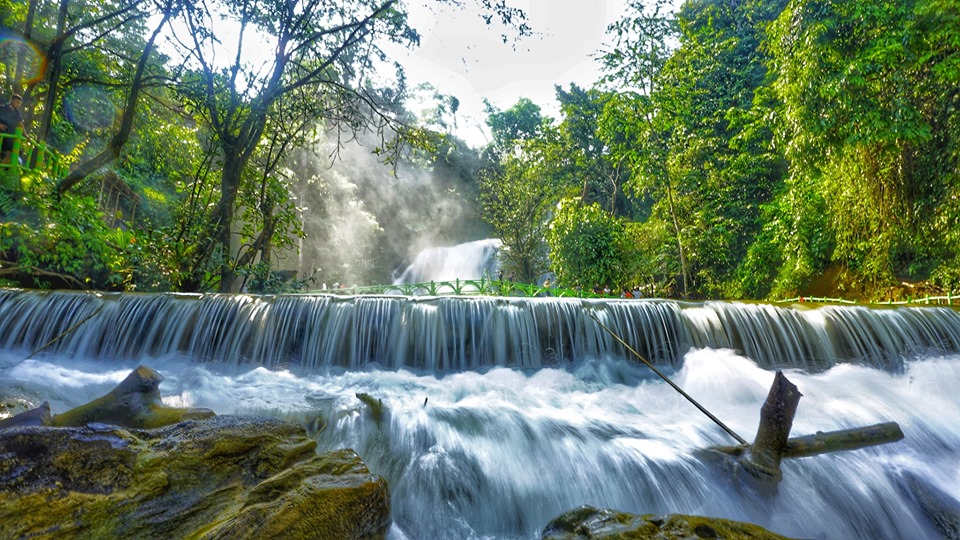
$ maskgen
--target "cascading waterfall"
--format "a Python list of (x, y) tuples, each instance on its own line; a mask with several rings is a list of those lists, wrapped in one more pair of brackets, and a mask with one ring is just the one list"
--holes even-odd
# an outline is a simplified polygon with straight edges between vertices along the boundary
[[(390, 369), (408, 368), (451, 372), (494, 366), (533, 368), (603, 356), (627, 357), (627, 351), (593, 322), (591, 313), (649, 359), (666, 364), (677, 363), (690, 348), (734, 349), (765, 368), (826, 369), (838, 363), (860, 363), (883, 368), (897, 368), (908, 355), (929, 351), (960, 352), (960, 314), (948, 308), (871, 309), (864, 307), (781, 308), (768, 305), (715, 302), (696, 304), (657, 300), (595, 300), (538, 298), (448, 297), (347, 297), (328, 295), (286, 295), (276, 296), (164, 294), (148, 295), (57, 292), (0, 291), (0, 347), (33, 351), (60, 336), (51, 347), (53, 352), (105, 359), (148, 359), (176, 354), (214, 363), (296, 366), (306, 369), (380, 367)], [(82, 322), (81, 331), (66, 332)]]
[[(302, 422), (323, 449), (351, 447), (392, 486), (394, 540), (448, 538), (533, 539), (550, 518), (582, 504), (637, 513), (689, 513), (749, 521), (791, 537), (835, 539), (956, 538), (960, 532), (960, 407), (955, 385), (960, 378), (960, 314), (948, 308), (781, 307), (741, 303), (554, 299), (201, 295), (126, 295), (0, 290), (0, 394), (50, 401), (56, 413), (106, 393), (140, 362), (153, 366), (167, 377), (160, 389), (169, 405), (209, 407), (221, 413), (271, 414)], [(672, 379), (739, 434), (751, 440), (775, 367), (784, 369), (803, 394), (792, 433), (797, 436), (891, 421), (898, 422), (906, 435), (902, 442), (853, 451), (783, 461), (784, 478), (776, 495), (757, 494), (700, 452), (706, 446), (732, 444), (731, 438), (637, 362), (592, 321), (591, 313), (643, 354), (659, 363)], [(364, 392), (382, 400), (387, 411), (378, 425), (355, 395)]]
[(468, 242), (446, 247), (430, 247), (421, 251), (410, 265), (395, 280), (395, 284), (414, 283), (422, 283), (430, 281), (452, 281), (456, 279), (479, 279), (485, 274), (492, 277), (497, 275), (499, 267), (496, 256), (501, 244), (499, 239), (492, 238)]

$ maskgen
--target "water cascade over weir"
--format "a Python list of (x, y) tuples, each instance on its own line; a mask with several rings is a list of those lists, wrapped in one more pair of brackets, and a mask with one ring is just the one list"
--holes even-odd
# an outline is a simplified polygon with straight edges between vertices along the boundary
[(0, 348), (34, 351), (49, 344), (49, 352), (92, 358), (143, 361), (176, 353), (202, 362), (290, 367), (306, 370), (379, 368), (455, 372), (494, 366), (538, 368), (605, 356), (628, 358), (628, 352), (592, 320), (591, 313), (646, 357), (657, 363), (676, 365), (691, 348), (730, 349), (755, 361), (760, 367), (823, 370), (840, 363), (855, 363), (896, 371), (908, 356), (929, 351), (960, 352), (960, 314), (948, 308), (873, 309), (851, 306), (804, 309), (724, 302), (685, 303), (662, 300), (589, 300), (556, 298), (428, 297), (300, 295), (260, 296), (237, 295), (119, 294), (1, 290), (0, 295)]
[[(662, 300), (583, 300), (563, 298), (409, 297), (404, 296), (113, 294), (0, 290), (0, 403), (49, 401), (56, 414), (106, 394), (140, 362), (157, 368), (165, 377), (160, 389), (167, 406), (211, 408), (221, 414), (272, 415), (302, 424), (321, 451), (352, 447), (390, 486), (393, 524), (388, 540), (536, 540), (547, 521), (583, 504), (641, 514), (685, 513), (748, 521), (793, 538), (886, 540), (960, 538), (960, 409), (960, 314), (948, 308), (785, 307), (723, 302), (686, 303)], [(703, 455), (703, 448), (734, 443), (729, 435), (634, 360), (593, 320), (594, 316), (655, 362), (680, 386), (736, 432), (751, 440), (775, 369), (784, 369), (803, 395), (791, 434), (797, 436), (893, 421), (902, 427), (906, 437), (898, 443), (785, 461), (777, 494), (762, 495)], [(373, 415), (357, 394), (368, 394), (382, 404), (382, 414)]]

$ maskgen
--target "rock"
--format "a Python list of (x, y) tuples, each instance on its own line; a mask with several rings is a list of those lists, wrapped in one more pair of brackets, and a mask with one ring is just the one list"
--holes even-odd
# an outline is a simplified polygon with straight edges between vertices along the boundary
[(0, 429), (22, 426), (50, 426), (52, 421), (51, 410), (49, 402), (44, 402), (40, 407), (0, 420)]
[(906, 473), (901, 480), (902, 489), (906, 490), (918, 504), (933, 526), (944, 540), (960, 540), (960, 504), (951, 496), (945, 493), (939, 488), (925, 481), (913, 473)]
[(7, 384), (0, 383), (0, 420), (4, 420), (35, 408), (37, 401), (32, 401), (25, 396), (21, 395), (19, 389), (10, 388)]
[(356, 397), (369, 408), (369, 411), (373, 420), (380, 426), (382, 420), (384, 408), (383, 405), (382, 400), (365, 393), (357, 393)]
[(174, 408), (163, 405), (158, 386), (164, 378), (158, 372), (146, 366), (139, 366), (111, 392), (84, 405), (53, 417), (51, 425), (63, 427), (78, 427), (93, 422), (101, 422), (131, 428), (149, 429), (172, 424), (186, 420), (206, 418), (215, 415), (210, 409)]
[(16, 427), (0, 430), (0, 532), (1, 538), (127, 538), (150, 539), (187, 538), (232, 539), (282, 537), (286, 540), (306, 538), (384, 539), (390, 522), (389, 494), (385, 480), (371, 474), (354, 451), (345, 449), (321, 455), (301, 427), (271, 418), (217, 416), (148, 430), (127, 429), (96, 423), (81, 427)]
[(756, 525), (715, 518), (674, 514), (665, 516), (656, 516), (649, 514), (641, 516), (608, 510), (601, 510), (588, 506), (584, 506), (561, 515), (549, 523), (542, 531), (542, 540), (681, 540), (708, 539), (745, 540), (789, 540), (784, 537), (770, 532)]

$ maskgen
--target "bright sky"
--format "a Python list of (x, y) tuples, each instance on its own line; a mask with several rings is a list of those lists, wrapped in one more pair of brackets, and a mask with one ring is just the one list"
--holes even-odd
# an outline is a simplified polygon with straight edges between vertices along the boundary
[[(533, 35), (505, 44), (501, 37), (505, 29), (496, 23), (488, 26), (477, 11), (478, 0), (463, 0), (463, 10), (431, 0), (406, 0), (411, 25), (421, 33), (421, 46), (415, 49), (395, 48), (391, 52), (405, 68), (409, 87), (428, 82), (444, 94), (456, 96), (460, 102), (456, 134), (470, 144), (479, 147), (489, 142), (489, 134), (484, 122), (483, 101), (484, 97), (500, 109), (510, 108), (523, 96), (539, 104), (544, 115), (559, 118), (559, 108), (555, 98), (554, 85), (568, 86), (571, 82), (588, 87), (600, 77), (599, 65), (594, 58), (603, 44), (606, 27), (623, 14), (627, 0), (507, 0), (508, 5), (524, 10)], [(238, 26), (230, 21), (218, 20), (216, 30), (223, 43), (215, 55), (232, 61)], [(271, 47), (245, 48), (245, 53), (255, 60)], [(189, 40), (182, 24), (174, 23), (173, 27), (183, 40)], [(170, 44), (161, 42), (160, 49), (175, 56)], [(255, 64), (270, 60), (261, 58)], [(156, 17), (150, 24), (158, 24)]]
[(475, 11), (450, 9), (427, 9), (410, 1), (411, 23), (422, 35), (421, 46), (399, 60), (405, 66), (410, 86), (427, 81), (444, 93), (456, 96), (461, 103), (456, 134), (472, 145), (479, 146), (488, 143), (482, 100), (486, 98), (500, 109), (508, 109), (524, 96), (539, 104), (545, 116), (559, 117), (554, 88), (558, 84), (565, 87), (572, 82), (588, 87), (600, 77), (599, 65), (593, 57), (603, 45), (606, 26), (622, 16), (626, 0), (513, 0), (510, 5), (524, 10), (535, 35), (507, 44), (502, 41), (500, 28), (486, 25)]

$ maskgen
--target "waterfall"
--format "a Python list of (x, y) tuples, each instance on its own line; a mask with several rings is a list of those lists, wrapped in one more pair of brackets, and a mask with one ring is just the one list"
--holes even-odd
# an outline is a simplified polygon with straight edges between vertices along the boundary
[(479, 279), (485, 274), (495, 278), (499, 267), (495, 257), (502, 243), (497, 239), (483, 239), (446, 247), (432, 247), (422, 250), (415, 258), (412, 264), (395, 279), (395, 284), (414, 283), (423, 283), (431, 281), (445, 281)]
[[(686, 513), (752, 522), (795, 538), (884, 540), (958, 538), (960, 529), (960, 407), (955, 383), (960, 380), (960, 314), (948, 308), (872, 309), (860, 306), (801, 308), (742, 303), (633, 300), (360, 297), (78, 293), (0, 290), (0, 398), (50, 402), (55, 414), (105, 394), (139, 363), (151, 365), (165, 376), (160, 392), (168, 406), (210, 407), (221, 414), (269, 414), (303, 424), (322, 450), (351, 447), (390, 485), (393, 521), (390, 540), (533, 540), (552, 517), (583, 504), (641, 514)], [(893, 421), (906, 433), (903, 442), (785, 461), (778, 493), (760, 495), (722, 466), (703, 457), (702, 449), (735, 441), (628, 354), (594, 322), (591, 314), (661, 366), (671, 379), (740, 435), (752, 440), (775, 369), (782, 369), (803, 394), (791, 433), (792, 437)], [(377, 423), (356, 394), (365, 392), (383, 401), (385, 412)]]
[(259, 296), (244, 295), (120, 294), (1, 290), (0, 295), (0, 348), (33, 351), (51, 343), (49, 352), (110, 360), (149, 359), (179, 354), (205, 362), (299, 367), (307, 370), (372, 367), (452, 372), (495, 366), (538, 368), (605, 356), (628, 359), (630, 354), (592, 319), (596, 317), (647, 358), (662, 364), (676, 364), (690, 348), (730, 349), (757, 362), (763, 368), (827, 369), (839, 363), (859, 363), (887, 369), (899, 369), (905, 357), (929, 351), (960, 352), (960, 314), (949, 308), (872, 309), (860, 306), (824, 307), (812, 309), (720, 302), (686, 303), (662, 300), (590, 300), (559, 298), (428, 297), (297, 295)]

